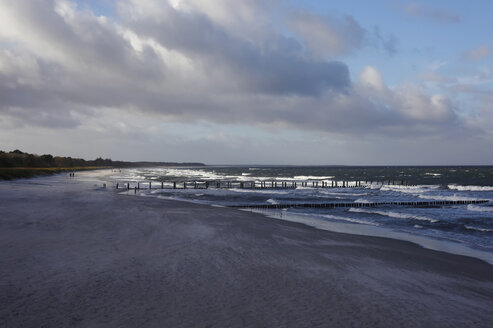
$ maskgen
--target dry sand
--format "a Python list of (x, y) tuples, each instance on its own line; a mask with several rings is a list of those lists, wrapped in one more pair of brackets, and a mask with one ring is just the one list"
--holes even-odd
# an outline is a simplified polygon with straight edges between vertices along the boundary
[(476, 259), (424, 249), (412, 243), (389, 239), (327, 232), (299, 224), (281, 221), (242, 211), (150, 198), (121, 195), (112, 190), (100, 188), (87, 180), (56, 176), (51, 177), (0, 183), (0, 327), (489, 327), (493, 327), (493, 266)]

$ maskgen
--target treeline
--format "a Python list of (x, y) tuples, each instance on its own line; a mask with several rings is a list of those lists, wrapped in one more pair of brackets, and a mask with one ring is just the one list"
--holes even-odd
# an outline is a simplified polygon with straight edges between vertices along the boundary
[(100, 157), (93, 160), (86, 160), (78, 158), (55, 156), (48, 154), (42, 155), (38, 155), (26, 153), (19, 150), (15, 150), (10, 152), (5, 152), (0, 150), (0, 168), (14, 168), (18, 167), (33, 168), (60, 168), (83, 167), (117, 167), (121, 168), (128, 167), (139, 167), (162, 166), (205, 166), (201, 163), (187, 163), (165, 162), (137, 162), (115, 161), (108, 159), (104, 159)]

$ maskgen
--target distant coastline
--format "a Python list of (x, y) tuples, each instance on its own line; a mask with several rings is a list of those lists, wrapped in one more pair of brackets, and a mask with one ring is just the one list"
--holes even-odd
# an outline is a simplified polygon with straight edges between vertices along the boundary
[(9, 180), (21, 178), (28, 178), (43, 175), (47, 175), (65, 172), (69, 172), (85, 170), (120, 168), (145, 167), (161, 166), (172, 167), (187, 167), (206, 166), (205, 164), (192, 162), (157, 162), (141, 161), (137, 162), (121, 161), (115, 161), (111, 159), (104, 159), (100, 157), (94, 160), (87, 160), (79, 158), (56, 156), (49, 154), (40, 155), (27, 153), (17, 150), (6, 152), (0, 150), (0, 180)]

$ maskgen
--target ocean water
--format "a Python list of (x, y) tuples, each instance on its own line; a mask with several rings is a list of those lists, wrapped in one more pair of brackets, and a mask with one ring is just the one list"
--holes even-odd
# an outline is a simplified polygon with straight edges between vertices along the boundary
[[(150, 181), (152, 189), (141, 189), (136, 195), (188, 201), (221, 206), (277, 204), (393, 202), (456, 200), (488, 200), (485, 204), (419, 207), (390, 205), (364, 208), (308, 208), (268, 209), (256, 210), (272, 217), (305, 223), (338, 231), (385, 235), (382, 231), (388, 231), (390, 237), (404, 234), (437, 241), (445, 241), (461, 245), (471, 249), (493, 254), (493, 167), (314, 167), (219, 166), (213, 167), (179, 168), (149, 168), (127, 169), (112, 173), (112, 182), (122, 186), (128, 183), (133, 187), (138, 183), (143, 188), (148, 188)], [(296, 182), (296, 188), (270, 188), (276, 181), (280, 187), (282, 181), (291, 186)], [(320, 188), (322, 180), (327, 187), (333, 184), (350, 186), (350, 188)], [(216, 188), (219, 181), (223, 187), (232, 182), (232, 188)], [(188, 182), (187, 189), (182, 189), (184, 182)], [(263, 181), (268, 188), (259, 188)], [(177, 182), (177, 189), (173, 189), (173, 182)], [(249, 187), (254, 180), (256, 188)], [(194, 180), (199, 182), (195, 190)], [(205, 182), (209, 183), (209, 188), (205, 189)], [(316, 182), (319, 188), (313, 187)]]

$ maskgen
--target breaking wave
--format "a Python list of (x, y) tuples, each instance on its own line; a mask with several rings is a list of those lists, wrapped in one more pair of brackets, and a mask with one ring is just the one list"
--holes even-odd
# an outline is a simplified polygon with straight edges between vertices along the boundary
[(493, 186), (476, 186), (472, 185), (466, 186), (451, 184), (447, 185), (448, 189), (462, 191), (493, 191)]
[(410, 219), (423, 221), (427, 221), (433, 223), (439, 222), (439, 220), (434, 219), (423, 216), (416, 215), (403, 213), (399, 213), (390, 211), (366, 210), (358, 208), (352, 208), (348, 210), (351, 212), (363, 213), (374, 214), (391, 217), (393, 218), (406, 219)]

